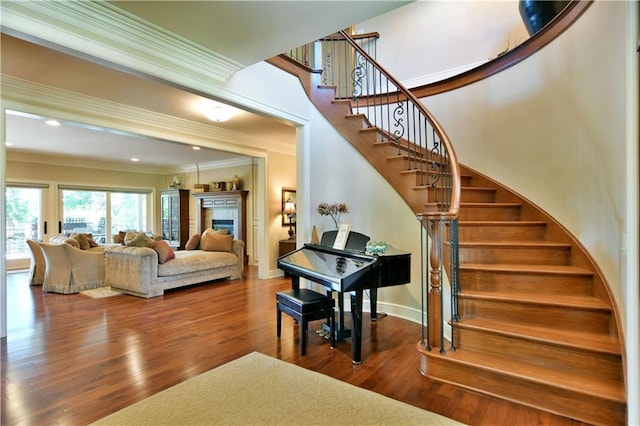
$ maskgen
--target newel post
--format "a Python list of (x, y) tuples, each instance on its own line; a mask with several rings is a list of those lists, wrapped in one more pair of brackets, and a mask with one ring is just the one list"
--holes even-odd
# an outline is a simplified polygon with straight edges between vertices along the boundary
[(441, 220), (430, 220), (428, 227), (428, 234), (431, 240), (431, 244), (429, 256), (429, 295), (428, 299), (429, 303), (428, 308), (429, 316), (428, 320), (430, 325), (429, 330), (429, 340), (432, 346), (443, 348), (442, 331), (442, 290), (441, 286), (442, 280), (442, 247)]

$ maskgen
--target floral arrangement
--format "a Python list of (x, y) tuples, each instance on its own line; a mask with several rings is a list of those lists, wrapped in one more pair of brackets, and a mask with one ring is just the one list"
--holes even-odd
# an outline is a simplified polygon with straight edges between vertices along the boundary
[(385, 241), (368, 241), (366, 244), (366, 253), (373, 254), (377, 254), (384, 253), (386, 250), (387, 246)]
[(341, 215), (349, 213), (347, 205), (344, 203), (339, 203), (329, 204), (324, 202), (319, 204), (317, 208), (317, 212), (322, 216), (330, 216), (334, 222), (337, 229), (340, 223), (340, 219)]

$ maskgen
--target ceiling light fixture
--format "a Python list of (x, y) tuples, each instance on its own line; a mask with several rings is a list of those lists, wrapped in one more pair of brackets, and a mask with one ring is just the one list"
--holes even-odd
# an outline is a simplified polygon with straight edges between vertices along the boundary
[(133, 162), (137, 162), (140, 160), (137, 158), (131, 158), (131, 161)]
[(58, 121), (53, 119), (48, 119), (50, 120), (45, 121), (46, 124), (50, 126), (56, 127), (61, 125), (62, 124)]
[(5, 142), (5, 145), (8, 146), (13, 146), (13, 144), (9, 142)]
[(199, 150), (202, 149), (198, 146), (193, 146), (192, 149), (195, 150)]
[(233, 114), (232, 109), (229, 107), (221, 105), (211, 105), (204, 108), (204, 115), (210, 120), (216, 122), (223, 122), (229, 120)]

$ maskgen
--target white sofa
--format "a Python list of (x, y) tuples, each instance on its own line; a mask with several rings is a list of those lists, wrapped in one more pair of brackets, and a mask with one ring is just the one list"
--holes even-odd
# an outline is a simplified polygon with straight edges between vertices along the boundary
[(153, 248), (145, 247), (109, 246), (105, 249), (106, 285), (132, 295), (149, 298), (163, 295), (165, 290), (221, 279), (236, 279), (241, 277), (244, 269), (244, 242), (237, 240), (232, 241), (232, 251), (206, 251), (201, 249), (175, 251), (175, 258), (162, 263), (159, 262), (158, 254)]

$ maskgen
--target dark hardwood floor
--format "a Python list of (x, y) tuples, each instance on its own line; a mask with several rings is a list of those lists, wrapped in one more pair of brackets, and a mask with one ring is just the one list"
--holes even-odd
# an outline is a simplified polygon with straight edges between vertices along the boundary
[[(363, 325), (363, 363), (357, 367), (352, 364), (350, 340), (340, 341), (334, 350), (327, 341), (310, 330), (306, 357), (299, 356), (297, 327), (288, 315), (283, 316), (282, 338), (277, 340), (275, 328), (275, 292), (290, 287), (288, 279), (257, 280), (255, 268), (249, 267), (243, 280), (213, 283), (172, 291), (159, 298), (145, 299), (125, 295), (95, 300), (81, 294), (69, 295), (42, 293), (41, 287), (29, 287), (26, 273), (9, 273), (8, 278), (8, 337), (1, 340), (1, 425), (80, 425), (89, 423), (167, 388), (253, 351), (274, 357), (472, 425), (577, 425), (581, 423), (425, 378), (418, 371), (419, 356), (415, 347), (420, 338), (420, 325), (390, 316)], [(316, 329), (320, 322), (311, 324)]]

